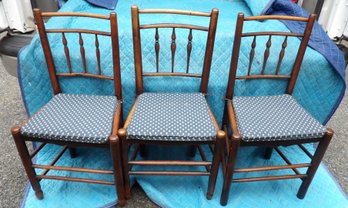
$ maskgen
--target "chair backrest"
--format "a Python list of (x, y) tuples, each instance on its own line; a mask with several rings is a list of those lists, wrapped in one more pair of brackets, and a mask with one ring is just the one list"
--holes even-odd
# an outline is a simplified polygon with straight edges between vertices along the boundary
[[(218, 14), (218, 9), (212, 9), (211, 13), (180, 10), (162, 9), (143, 9), (139, 10), (137, 6), (132, 6), (132, 18), (133, 38), (134, 56), (136, 76), (136, 90), (137, 96), (143, 92), (143, 76), (177, 76), (201, 78), (200, 92), (207, 93), (207, 89), (211, 65), (217, 24)], [(209, 27), (205, 27), (196, 25), (189, 24), (167, 23), (145, 24), (140, 25), (139, 18), (139, 14), (161, 14), (184, 15), (198, 16), (205, 17), (209, 17), (210, 19)], [(156, 67), (155, 72), (143, 72), (142, 61), (142, 55), (141, 44), (140, 31), (146, 29), (155, 29), (155, 43)], [(194, 30), (204, 31), (208, 33), (202, 72), (201, 74), (195, 73), (190, 73), (190, 57), (192, 49), (192, 38), (193, 40), (192, 31)], [(183, 73), (175, 72), (174, 65), (176, 46), (176, 36), (175, 29), (177, 28), (189, 30), (187, 48), (187, 57), (186, 72)], [(172, 29), (171, 42), (171, 72), (160, 72), (159, 67), (159, 56), (160, 48), (159, 37), (160, 39), (159, 30), (161, 28)]]
[[(232, 99), (234, 92), (234, 88), (236, 79), (287, 79), (289, 80), (286, 92), (288, 94), (292, 94), (299, 72), (302, 62), (312, 30), (313, 25), (315, 21), (316, 15), (312, 14), (307, 18), (303, 17), (287, 16), (277, 16), (273, 15), (244, 17), (244, 13), (239, 13), (238, 15), (231, 61), (229, 78), (226, 95), (226, 99)], [(246, 21), (257, 21), (260, 20), (280, 20), (297, 21), (307, 23), (303, 33), (282, 32), (268, 31), (249, 32), (243, 33), (243, 23)], [(302, 39), (300, 44), (294, 64), (290, 75), (285, 75), (279, 74), (282, 62), (288, 42), (288, 37), (298, 37)], [(238, 63), (241, 41), (245, 37), (252, 37), (253, 39), (251, 46), (249, 57), (249, 62), (246, 75), (241, 76), (237, 76)], [(277, 66), (274, 71), (274, 74), (265, 74), (265, 70), (270, 53), (270, 48), (272, 44), (272, 36), (282, 36), (284, 38), (279, 55)], [(255, 49), (257, 42), (257, 36), (264, 36), (268, 37), (265, 48), (262, 68), (260, 74), (250, 74), (255, 53)]]
[[(34, 9), (34, 13), (42, 46), (44, 53), (49, 73), (50, 78), (53, 88), (54, 94), (61, 93), (58, 77), (60, 76), (69, 77), (74, 77), (78, 76), (109, 80), (114, 80), (114, 87), (115, 95), (118, 99), (122, 99), (121, 77), (120, 70), (119, 44), (118, 35), (117, 16), (115, 12), (113, 12), (108, 16), (93, 14), (69, 12), (42, 12), (38, 9)], [(43, 19), (45, 17), (84, 17), (88, 18), (105, 20), (110, 22), (110, 32), (76, 28), (64, 28), (58, 29), (54, 28), (46, 29)], [(48, 36), (51, 33), (61, 33), (61, 43), (63, 46), (68, 68), (66, 73), (57, 73), (53, 58)], [(101, 61), (98, 36), (110, 37), (111, 42), (113, 65), (113, 76), (108, 76), (102, 74)], [(95, 53), (97, 64), (97, 73), (89, 73), (87, 69), (87, 62), (85, 52), (83, 34), (89, 34), (94, 36)], [(66, 36), (68, 34), (74, 34), (78, 37), (79, 51), (83, 68), (82, 72), (74, 72), (72, 65), (68, 43)]]

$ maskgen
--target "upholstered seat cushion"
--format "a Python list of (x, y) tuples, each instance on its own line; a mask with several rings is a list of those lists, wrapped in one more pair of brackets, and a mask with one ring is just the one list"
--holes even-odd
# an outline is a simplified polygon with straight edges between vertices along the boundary
[(127, 139), (141, 140), (178, 141), (184, 142), (189, 141), (211, 141), (215, 140), (216, 134), (216, 129), (210, 114), (208, 105), (203, 94), (199, 93), (144, 93), (139, 96), (134, 112), (127, 130)]
[(113, 96), (75, 95), (71, 94), (57, 94), (29, 120), (21, 129), (21, 133), (25, 136), (44, 139), (88, 143), (106, 143), (110, 134), (111, 134), (114, 114), (117, 104), (117, 98)]
[(232, 101), (236, 115), (238, 128), (242, 137), (243, 141), (268, 141), (285, 140), (300, 139), (319, 138), (323, 136), (326, 130), (324, 126), (322, 125), (301, 107), (293, 97), (289, 95), (278, 95), (276, 96), (239, 97), (234, 97)]

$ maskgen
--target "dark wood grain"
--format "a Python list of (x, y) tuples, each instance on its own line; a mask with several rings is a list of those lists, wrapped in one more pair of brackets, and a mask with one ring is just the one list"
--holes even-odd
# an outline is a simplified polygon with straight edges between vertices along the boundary
[(87, 67), (85, 55), (84, 43), (81, 33), (79, 33), (79, 39), (80, 51), (83, 67), (83, 72), (86, 73), (87, 73)]
[[(237, 20), (233, 50), (230, 69), (229, 80), (226, 92), (226, 99), (223, 123), (225, 132), (228, 133), (228, 127), (233, 131), (227, 146), (228, 160), (220, 201), (221, 205), (227, 205), (229, 194), (232, 184), (238, 182), (250, 182), (272, 180), (301, 179), (302, 183), (296, 196), (301, 199), (304, 197), (322, 159), (333, 135), (333, 131), (329, 128), (323, 137), (313, 138), (297, 138), (282, 140), (277, 140), (271, 141), (267, 139), (261, 139), (257, 141), (247, 141), (243, 140), (243, 136), (239, 132), (236, 114), (233, 107), (233, 100), (235, 81), (239, 79), (289, 79), (288, 86), (285, 93), (292, 94), (309, 39), (316, 15), (311, 15), (307, 18), (302, 17), (284, 16), (260, 16), (244, 18), (244, 14), (240, 13)], [(252, 62), (254, 55), (253, 49), (255, 45), (251, 43), (251, 50), (249, 60), (249, 65), (247, 75), (236, 76), (241, 39), (249, 36), (254, 36), (254, 41), (256, 36), (268, 36), (261, 73), (251, 75), (250, 72)], [(243, 146), (251, 146), (266, 147), (268, 151), (274, 149), (287, 165), (278, 165), (258, 167), (235, 168), (238, 150)], [(243, 25), (244, 21), (261, 20), (268, 20), (273, 19), (297, 21), (306, 22), (306, 28), (302, 34), (296, 33), (271, 32), (267, 31), (261, 32), (253, 32), (243, 33)], [(292, 71), (290, 75), (279, 75), (282, 61), (285, 55), (285, 50), (289, 42), (288, 37), (302, 37), (301, 42), (294, 64)], [(270, 48), (272, 44), (271, 39), (274, 36), (284, 36), (279, 55), (275, 74), (265, 74), (265, 70), (268, 59), (270, 55)], [(293, 164), (280, 149), (279, 146), (289, 146), (291, 145), (298, 145), (300, 150), (304, 151), (312, 160), (310, 163)], [(292, 170), (295, 174), (283, 175), (269, 175), (258, 177), (247, 177), (239, 178), (235, 177), (236, 173), (266, 171), (278, 171), (276, 170), (288, 169)], [(305, 148), (302, 144), (320, 142), (313, 157)], [(307, 168), (306, 174), (302, 174), (299, 168)], [(266, 159), (271, 159), (270, 151)]]
[(303, 34), (301, 33), (282, 32), (276, 32), (268, 31), (266, 32), (247, 32), (242, 34), (242, 37), (259, 36), (270, 36), (268, 35), (277, 36), (281, 36), (298, 37), (303, 37)]
[(264, 54), (264, 58), (262, 68), (261, 74), (264, 75), (266, 66), (267, 65), (267, 61), (269, 57), (270, 52), (270, 48), (272, 44), (272, 37), (270, 34), (268, 40), (266, 44), (266, 48)]
[(100, 31), (84, 29), (46, 29), (46, 33), (75, 33), (90, 34), (94, 34), (106, 36), (111, 36), (111, 34), (110, 32)]
[(140, 25), (139, 28), (142, 29), (146, 29), (163, 28), (174, 28), (191, 29), (203, 31), (208, 31), (209, 29), (208, 27), (204, 27), (195, 25), (185, 24), (181, 24), (175, 23), (177, 24), (162, 23), (158, 23), (156, 24), (152, 24)]
[(276, 70), (276, 73), (274, 74), (278, 75), (279, 73), (282, 61), (285, 54), (285, 49), (287, 46), (287, 42), (288, 36), (285, 36), (284, 40), (282, 44), (282, 48), (280, 53), (279, 56), (278, 62)]
[(173, 28), (171, 39), (172, 39), (171, 46), (171, 53), (172, 57), (171, 62), (171, 68), (173, 74), (174, 71), (175, 60), (176, 44), (176, 37), (175, 28)]
[(202, 76), (202, 78), (200, 87), (200, 91), (205, 94), (207, 94), (209, 77), (210, 75), (211, 64), (212, 62), (213, 54), (215, 39), (217, 24), (219, 12), (218, 9), (213, 9), (211, 13), (211, 15), (208, 34), (206, 47), (203, 65)]
[[(143, 77), (156, 76), (175, 76), (197, 78), (201, 78), (201, 84), (200, 91), (206, 94), (211, 64), (217, 23), (218, 13), (218, 9), (213, 9), (211, 13), (205, 13), (188, 11), (159, 9), (151, 9), (139, 10), (137, 6), (132, 6), (132, 22), (133, 38), (134, 60), (136, 79), (136, 93), (138, 98), (143, 92)], [(209, 176), (209, 181), (207, 195), (209, 200), (214, 192), (216, 179), (220, 162), (223, 155), (223, 145), (225, 141), (225, 133), (218, 130), (219, 128), (217, 124), (217, 137), (220, 142), (214, 141), (169, 141), (147, 140), (136, 140), (127, 138), (127, 128), (135, 111), (135, 107), (138, 103), (137, 97), (132, 108), (127, 118), (123, 128), (118, 131), (118, 135), (121, 140), (122, 148), (122, 160), (126, 199), (130, 197), (130, 175), (147, 175), (151, 176), (158, 175), (173, 176), (171, 175), (186, 176)], [(143, 146), (148, 144), (169, 145), (185, 145), (199, 146), (205, 144), (214, 144), (213, 152), (213, 161), (206, 161), (205, 154), (201, 154), (203, 161), (188, 161), (184, 160), (180, 161), (174, 160), (169, 161), (165, 160), (147, 161), (140, 160), (135, 160), (138, 153), (143, 149)], [(196, 25), (175, 23), (163, 23), (140, 25), (139, 14), (143, 15), (148, 14), (196, 15), (201, 16), (210, 17), (209, 27), (205, 27)], [(142, 63), (141, 39), (140, 31), (146, 29), (155, 29), (156, 72), (143, 72)], [(192, 48), (193, 30), (208, 32), (207, 40), (202, 72), (196, 74), (190, 73), (190, 59)], [(158, 66), (159, 42), (158, 44), (159, 36), (158, 32), (159, 28), (167, 28), (171, 29), (170, 43), (171, 59), (171, 65), (170, 72), (167, 71), (161, 72)], [(175, 54), (179, 41), (177, 40), (176, 31), (177, 28), (188, 30), (188, 42), (186, 46), (187, 54), (187, 61), (186, 68), (181, 71), (175, 70)], [(176, 166), (204, 166), (206, 171), (193, 172), (191, 171), (139, 171), (133, 171), (133, 166), (167, 166), (165, 165)], [(136, 150), (131, 157), (131, 160), (128, 159), (128, 150), (134, 143), (136, 146)], [(215, 125), (216, 119), (211, 115)]]
[(252, 65), (255, 53), (256, 41), (256, 36), (254, 36), (251, 46), (251, 48), (249, 56), (249, 60), (248, 73), (248, 77), (250, 74)]
[(67, 62), (68, 68), (70, 73), (72, 73), (72, 69), (70, 57), (68, 45), (67, 40), (65, 36), (65, 33), (62, 33), (62, 41), (64, 46), (64, 50)]
[(156, 72), (159, 72), (159, 53), (160, 49), (159, 38), (158, 28), (156, 28), (155, 39), (155, 43), (156, 59)]
[(56, 74), (55, 66), (49, 42), (45, 30), (46, 30), (43, 19), (42, 18), (41, 11), (38, 9), (34, 9), (34, 14), (36, 21), (37, 26), (39, 35), (40, 37), (41, 43), (44, 53), (49, 74), (50, 79), (52, 84), (54, 94), (58, 94), (62, 92), (61, 91)]
[(288, 85), (287, 92), (288, 94), (292, 94), (293, 90), (295, 86), (300, 69), (305, 53), (310, 37), (315, 20), (316, 19), (316, 15), (315, 14), (311, 14), (308, 20), (307, 26), (306, 26), (305, 30), (304, 35), (301, 42), (296, 58), (292, 71), (291, 78)]
[[(82, 76), (101, 79), (113, 80), (115, 87), (115, 95), (118, 99), (116, 111), (113, 119), (112, 134), (106, 143), (98, 144), (91, 143), (87, 141), (77, 142), (54, 140), (46, 138), (38, 138), (23, 136), (20, 130), (22, 126), (16, 126), (11, 130), (21, 159), (32, 186), (38, 199), (43, 199), (43, 193), (39, 181), (43, 179), (60, 180), (93, 183), (109, 185), (114, 185), (117, 190), (117, 194), (119, 199), (119, 205), (123, 206), (125, 203), (122, 169), (121, 164), (121, 154), (120, 145), (116, 135), (118, 128), (123, 124), (122, 119), (122, 100), (119, 55), (118, 33), (117, 26), (117, 14), (113, 12), (108, 16), (80, 13), (41, 13), (40, 9), (35, 9), (34, 12), (38, 27), (38, 31), (46, 61), (49, 74), (53, 89), (54, 94), (62, 93), (56, 76), (64, 76), (69, 77)], [(56, 166), (56, 164), (68, 148), (75, 148), (78, 147), (108, 148), (112, 151), (113, 171), (74, 167)], [(110, 32), (80, 29), (52, 29), (46, 30), (42, 17), (50, 16), (57, 17), (63, 16), (82, 17), (105, 19), (110, 22)], [(64, 52), (68, 65), (67, 73), (57, 73), (54, 63), (52, 54), (47, 36), (47, 33), (54, 33), (52, 32), (62, 33), (62, 44), (64, 48)], [(113, 68), (114, 76), (112, 77), (101, 75), (101, 55), (99, 49), (99, 44), (98, 35), (105, 35), (111, 38), (111, 46), (113, 54)], [(96, 55), (98, 66), (98, 74), (92, 74), (87, 72), (83, 35), (84, 33), (90, 34), (94, 34), (95, 38)], [(72, 72), (70, 52), (68, 46), (68, 40), (65, 33), (75, 33), (79, 36), (78, 41), (83, 67), (83, 72), (76, 73)], [(51, 170), (60, 171), (84, 172), (98, 174), (114, 174), (115, 183), (107, 181), (84, 178), (65, 177), (61, 176), (47, 175)], [(36, 164), (32, 164), (31, 158), (38, 154), (48, 143), (51, 144), (63, 146), (62, 150), (58, 153), (48, 165)], [(26, 141), (41, 142), (42, 144), (30, 154), (25, 143)], [(44, 170), (41, 175), (36, 175), (34, 168)]]
[(134, 59), (135, 70), (136, 80), (136, 94), (138, 95), (142, 93), (143, 91), (143, 84), (142, 75), (143, 71), (142, 66), (142, 57), (141, 46), (140, 31), (139, 14), (139, 10), (137, 6), (132, 6), (131, 10), (132, 18), (132, 25), (133, 39)]
[(95, 37), (95, 41), (96, 53), (97, 62), (98, 72), (97, 72), (99, 76), (101, 73), (101, 69), (100, 56), (99, 43), (98, 36), (96, 33)]
[[(110, 18), (110, 16), (104, 15), (94, 14), (88, 13), (70, 12), (43, 12), (41, 16), (44, 17), (87, 17), (91, 18), (102, 19), (109, 20)], [(38, 10), (37, 8), (36, 10)]]
[(189, 73), (190, 59), (192, 48), (192, 38), (193, 40), (192, 32), (192, 28), (191, 30), (190, 28), (188, 37), (187, 52), (187, 62), (186, 69), (186, 73)]

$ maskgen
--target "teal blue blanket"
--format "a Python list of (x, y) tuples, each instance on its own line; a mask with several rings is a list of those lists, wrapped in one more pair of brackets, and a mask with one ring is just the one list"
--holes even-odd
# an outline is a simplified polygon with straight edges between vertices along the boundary
[[(223, 103), (229, 68), (237, 12), (243, 12), (247, 15), (252, 15), (249, 7), (241, 0), (141, 0), (137, 1), (119, 0), (115, 10), (118, 14), (120, 41), (122, 79), (124, 99), (124, 116), (128, 113), (135, 96), (135, 89), (130, 9), (130, 5), (137, 4), (141, 8), (166, 8), (209, 11), (213, 8), (218, 8), (220, 12), (208, 93), (208, 100), (219, 122), (222, 118)], [(321, 167), (306, 199), (302, 201), (296, 199), (296, 192), (300, 182), (292, 181), (282, 183), (274, 182), (243, 184), (236, 186), (230, 197), (231, 204), (243, 207), (281, 207), (314, 207), (320, 205), (324, 207), (343, 206), (347, 205), (347, 200), (324, 167)], [(308, 47), (294, 94), (295, 98), (317, 119), (324, 122), (334, 108), (344, 87), (344, 82), (323, 56), (312, 49)], [(207, 177), (188, 178), (138, 177), (138, 182), (152, 200), (161, 206), (168, 207), (217, 207), (221, 191), (222, 179), (220, 175), (213, 200), (207, 201), (205, 197)], [(36, 200), (31, 189), (22, 204), (26, 207), (62, 207), (69, 203), (69, 207), (80, 207), (82, 202), (84, 207), (99, 207), (116, 202), (114, 187), (51, 181), (42, 182), (45, 197), (43, 201)], [(28, 47), (23, 49), (19, 56), (19, 81), (25, 106), (30, 116), (42, 106), (50, 100), (53, 95), (39, 38), (36, 36)], [(66, 93), (96, 94), (107, 95), (113, 94), (112, 82), (82, 78), (61, 78), (61, 89)], [(168, 77), (169, 78), (146, 78), (143, 83), (146, 91), (198, 91), (199, 84), (198, 80)], [(283, 93), (286, 85), (285, 81), (250, 80), (237, 82), (236, 95), (260, 95), (273, 93), (278, 94)], [(71, 162), (66, 154), (59, 163), (61, 165), (83, 165), (93, 168), (111, 169), (108, 150), (96, 151), (79, 150), (81, 157)], [(91, 22), (84, 18), (67, 18), (52, 18), (47, 24), (47, 28), (53, 27), (58, 28), (80, 27), (90, 29), (108, 29), (108, 25), (102, 21)], [(142, 34), (142, 38), (144, 54), (150, 54), (143, 57), (144, 70), (151, 71), (155, 69), (154, 30)], [(191, 60), (191, 70), (201, 70), (204, 49), (202, 45), (206, 37), (203, 33), (198, 32), (193, 34), (193, 48)], [(64, 11), (85, 12), (109, 15), (109, 10), (95, 7), (82, 0), (69, 0), (60, 10)], [(66, 71), (67, 67), (60, 35), (50, 35), (52, 49), (58, 72)], [(186, 56), (187, 32), (178, 29), (175, 68), (181, 70), (185, 68)], [(170, 70), (170, 31), (162, 30), (161, 34), (161, 43), (160, 68), (164, 71)], [(259, 158), (261, 153), (261, 149), (249, 149), (240, 154), (246, 158), (239, 161), (241, 166), (257, 166), (270, 163)], [(97, 66), (95, 56), (94, 37), (84, 35), (87, 60), (87, 71), (96, 72)], [(246, 30), (269, 30), (288, 31), (287, 27), (278, 21), (249, 22)], [(112, 73), (110, 44), (107, 40), (99, 38), (102, 61), (102, 67), (107, 75)], [(144, 18), (143, 23), (157, 20), (161, 22), (190, 21), (200, 24), (207, 24), (207, 19), (188, 17), (174, 18), (168, 14), (157, 18)], [(293, 51), (300, 43), (296, 38), (288, 47), (282, 66), (282, 73), (290, 73), (291, 64), (296, 55)], [(270, 56), (266, 71), (271, 71), (275, 69), (282, 41), (275, 38), (270, 51), (278, 55)], [(259, 39), (253, 65), (255, 71), (260, 70), (262, 64), (264, 48), (267, 40)], [(251, 40), (246, 40), (241, 47), (239, 68), (246, 68), (248, 64)], [(79, 53), (71, 53), (73, 71), (83, 71)], [(48, 146), (43, 153), (38, 154), (38, 161), (48, 163), (48, 153), (56, 151), (56, 147)], [(79, 51), (76, 35), (67, 36), (68, 42), (76, 44), (69, 51)], [(293, 155), (297, 161), (303, 159), (303, 155)], [(93, 158), (101, 162), (96, 163), (83, 158)], [(280, 162), (279, 158), (271, 161)], [(289, 154), (294, 150), (289, 149)]]
[[(116, 10), (118, 14), (120, 38), (121, 63), (125, 113), (126, 116), (135, 97), (133, 54), (131, 32), (130, 6), (137, 3), (140, 8), (171, 8), (209, 11), (215, 7), (219, 8), (220, 13), (209, 86), (208, 99), (217, 118), (221, 122), (223, 103), (222, 97), (225, 93), (229, 68), (236, 17), (237, 13), (242, 11), (247, 15), (251, 15), (249, 8), (242, 0), (225, 1), (221, 0), (216, 1), (210, 0), (169, 1), (151, 0), (133, 1), (119, 0)], [(323, 56), (312, 49), (308, 47), (294, 94), (301, 105), (305, 107), (319, 121), (324, 122), (331, 113), (344, 87), (344, 82)], [(29, 116), (34, 113), (52, 97), (52, 90), (39, 38), (36, 36), (30, 45), (19, 54), (19, 67), (20, 83), (24, 102)], [(86, 78), (62, 78), (62, 91), (68, 93), (98, 94), (109, 95), (113, 93), (112, 83), (107, 81), (94, 80)], [(259, 95), (273, 93), (283, 93), (287, 82), (281, 81), (257, 80), (239, 81), (236, 87), (237, 95)], [(199, 85), (198, 81), (179, 78), (166, 78), (154, 80), (150, 78), (145, 80), (145, 89), (152, 91), (196, 91)], [(91, 23), (85, 18), (53, 18), (48, 22), (47, 27), (80, 27), (92, 29), (101, 28), (107, 30), (108, 26), (104, 21)], [(144, 56), (144, 69), (150, 71), (155, 69), (154, 36), (154, 31), (148, 31), (142, 36), (144, 53), (151, 54)], [(82, 0), (70, 0), (62, 7), (61, 11), (72, 11), (109, 14), (109, 10), (95, 7)], [(52, 48), (57, 69), (61, 72), (66, 70), (67, 66), (61, 41), (61, 36), (58, 34), (49, 36), (53, 41)], [(201, 70), (203, 50), (200, 43), (204, 43), (205, 35), (198, 32), (194, 34), (191, 69)], [(187, 36), (186, 31), (177, 31), (177, 50), (175, 69), (185, 69)], [(164, 41), (170, 32), (164, 30), (161, 34), (161, 43), (160, 68), (165, 71), (170, 69), (170, 42)], [(287, 27), (277, 21), (266, 21), (264, 22), (254, 22), (246, 25), (247, 29), (254, 30), (273, 30), (288, 31)], [(95, 56), (94, 39), (85, 35), (85, 42), (88, 70), (94, 73), (97, 69)], [(107, 74), (111, 74), (111, 51), (107, 41), (101, 38), (100, 43), (102, 62), (102, 66)], [(294, 40), (288, 47), (282, 66), (282, 72), (287, 73), (291, 70), (292, 64), (291, 60), (295, 58), (296, 54), (292, 52), (299, 44), (299, 40)], [(271, 49), (271, 55), (266, 70), (271, 71), (275, 69), (282, 41), (281, 39), (274, 39)], [(254, 70), (260, 70), (263, 59), (263, 53), (266, 40), (259, 40), (253, 66)], [(239, 67), (242, 69), (247, 67), (251, 39), (242, 44)], [(160, 18), (162, 22), (169, 21), (193, 21), (199, 24), (206, 24), (206, 19), (188, 17), (176, 18), (167, 15)], [(79, 53), (71, 53), (73, 69), (77, 71), (82, 70), (82, 66)], [(69, 50), (78, 51), (77, 36), (68, 36), (68, 41), (76, 44)], [(144, 22), (153, 20), (144, 18)]]

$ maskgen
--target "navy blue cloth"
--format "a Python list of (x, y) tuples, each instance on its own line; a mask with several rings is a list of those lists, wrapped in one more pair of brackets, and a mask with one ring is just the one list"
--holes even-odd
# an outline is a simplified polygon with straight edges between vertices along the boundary
[[(96, 6), (102, 7), (110, 10), (114, 10), (116, 7), (118, 0), (85, 0), (88, 2)], [(59, 0), (57, 2), (58, 4), (58, 8), (60, 8), (69, 0)]]
[(112, 10), (114, 10), (116, 8), (117, 2), (119, 0), (85, 0), (88, 2), (94, 5), (106, 8)]
[[(345, 62), (344, 57), (342, 53), (336, 45), (329, 37), (319, 24), (315, 21), (310, 39), (308, 45), (315, 50), (322, 54), (333, 67), (342, 78), (345, 84)], [(273, 2), (269, 3), (262, 13), (268, 15), (282, 15), (297, 16), (308, 17), (309, 13), (304, 9), (296, 4), (288, 0), (273, 0)], [(286, 25), (290, 31), (295, 33), (299, 33), (303, 32), (307, 24), (303, 22), (282, 20), (282, 23)], [(345, 92), (345, 87), (339, 99), (335, 108), (332, 113), (333, 114), (336, 109), (341, 101), (343, 97)]]

